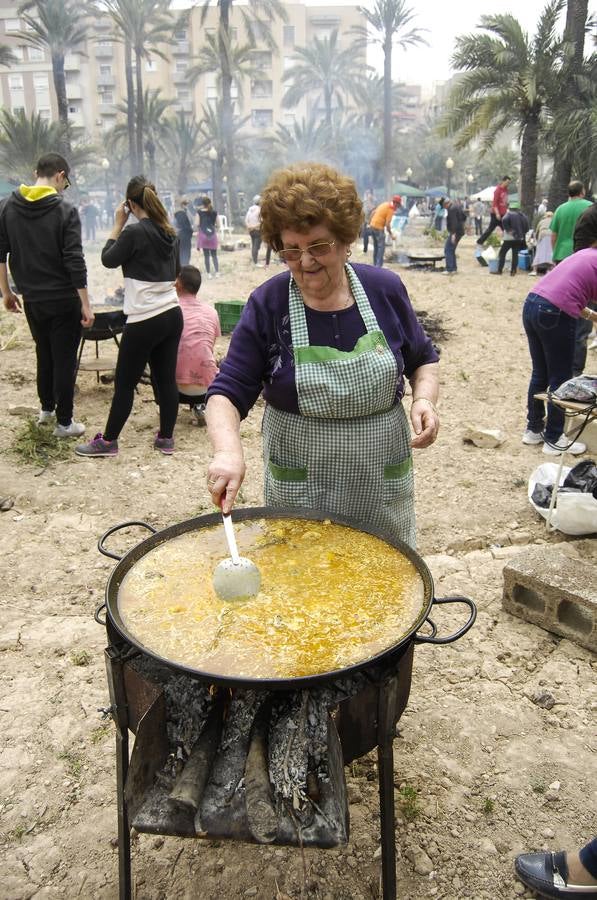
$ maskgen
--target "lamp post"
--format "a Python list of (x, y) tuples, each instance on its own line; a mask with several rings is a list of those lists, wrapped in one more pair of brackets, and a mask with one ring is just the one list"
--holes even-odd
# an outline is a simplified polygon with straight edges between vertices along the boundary
[(445, 162), (445, 164), (447, 171), (447, 194), (449, 198), (451, 194), (451, 182), (452, 170), (454, 166), (454, 160), (449, 156)]
[(105, 183), (105, 204), (104, 204), (107, 222), (106, 223), (109, 227), (112, 214), (110, 195), (109, 179), (108, 174), (110, 167), (110, 161), (106, 158), (101, 159), (101, 166), (104, 171)]
[(474, 175), (472, 173), (468, 173), (467, 177), (466, 178), (468, 185), (468, 189), (467, 193), (471, 194), (470, 193), (474, 179)]
[(413, 172), (413, 171), (409, 166), (406, 170), (406, 173), (407, 183), (410, 184), (410, 180), (412, 176)]
[(213, 145), (209, 150), (207, 155), (211, 162), (212, 196), (214, 207), (217, 207), (217, 203), (216, 180), (216, 162), (218, 157), (218, 153), (216, 148)]

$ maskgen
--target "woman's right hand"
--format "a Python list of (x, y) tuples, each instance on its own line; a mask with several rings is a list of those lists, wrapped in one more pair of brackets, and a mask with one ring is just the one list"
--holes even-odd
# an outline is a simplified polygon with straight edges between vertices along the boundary
[(223, 514), (230, 514), (239, 489), (244, 479), (246, 469), (243, 454), (230, 451), (217, 451), (208, 467), (207, 483), (214, 505), (222, 509)]

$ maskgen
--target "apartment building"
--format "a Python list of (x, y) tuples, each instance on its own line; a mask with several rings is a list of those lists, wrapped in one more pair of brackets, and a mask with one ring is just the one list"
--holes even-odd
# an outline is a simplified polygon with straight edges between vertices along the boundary
[[(286, 3), (287, 22), (272, 20), (271, 27), (278, 49), (272, 53), (262, 39), (252, 52), (259, 76), (233, 88), (236, 114), (248, 120), (243, 128), (257, 133), (272, 130), (279, 124), (289, 126), (307, 116), (314, 99), (305, 97), (292, 109), (283, 108), (282, 101), (285, 89), (283, 78), (285, 71), (294, 64), (293, 55), (296, 48), (309, 46), (315, 37), (322, 38), (338, 29), (341, 49), (353, 42), (348, 30), (355, 24), (364, 24), (364, 18), (354, 6), (307, 6), (301, 2)], [(89, 37), (84, 46), (69, 53), (65, 60), (66, 85), (70, 120), (74, 127), (96, 141), (122, 117), (118, 107), (124, 102), (126, 94), (123, 45), (113, 38), (110, 17), (102, 16), (90, 22)], [(187, 75), (198, 49), (205, 44), (207, 35), (217, 33), (218, 11), (214, 4), (202, 25), (199, 8), (190, 9), (187, 21), (176, 26), (171, 43), (160, 48), (166, 59), (154, 54), (142, 63), (143, 87), (173, 101), (173, 108), (201, 119), (202, 108), (216, 105), (218, 90), (215, 73), (206, 74), (191, 85)], [(48, 121), (58, 118), (52, 79), (52, 67), (48, 52), (27, 46), (22, 36), (25, 27), (18, 14), (18, 5), (10, 0), (0, 0), (0, 42), (10, 46), (19, 61), (8, 70), (0, 71), (0, 99), (4, 107), (13, 112), (24, 110), (26, 114), (37, 113)], [(242, 43), (246, 41), (240, 10), (233, 6), (231, 17), (232, 36)], [(365, 66), (365, 50), (360, 55)]]

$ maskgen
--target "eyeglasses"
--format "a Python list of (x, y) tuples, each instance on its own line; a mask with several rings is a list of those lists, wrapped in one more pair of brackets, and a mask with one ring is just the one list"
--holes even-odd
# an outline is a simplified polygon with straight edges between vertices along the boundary
[(335, 241), (329, 242), (318, 242), (309, 246), (303, 250), (296, 248), (285, 249), (278, 251), (278, 255), (285, 261), (297, 261), (301, 259), (303, 254), (307, 252), (314, 258), (322, 257), (329, 253), (335, 244)]
[(71, 185), (71, 183), (68, 177), (65, 173), (62, 173), (63, 177), (64, 184), (63, 189), (64, 190), (68, 189)]

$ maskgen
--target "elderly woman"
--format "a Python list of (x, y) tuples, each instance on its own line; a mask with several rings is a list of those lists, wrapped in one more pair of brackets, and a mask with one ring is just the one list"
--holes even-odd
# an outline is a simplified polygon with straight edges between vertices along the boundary
[[(208, 486), (215, 503), (230, 512), (245, 473), (239, 426), (263, 390), (266, 407), (263, 422), (265, 498), (267, 505), (309, 507), (355, 518), (388, 531), (414, 547), (415, 535), (411, 447), (423, 448), (435, 441), (440, 423), (435, 405), (438, 394), (438, 356), (416, 317), (401, 279), (390, 271), (348, 262), (364, 216), (354, 182), (326, 165), (305, 163), (274, 173), (261, 196), (262, 235), (289, 267), (253, 291), (232, 337), (229, 352), (208, 392), (207, 424), (214, 451), (208, 470)], [(414, 393), (410, 416), (415, 435), (412, 440), (402, 403), (406, 376)]]

